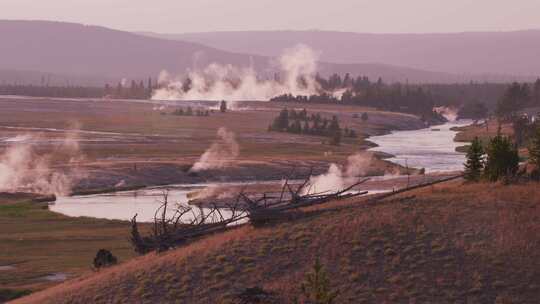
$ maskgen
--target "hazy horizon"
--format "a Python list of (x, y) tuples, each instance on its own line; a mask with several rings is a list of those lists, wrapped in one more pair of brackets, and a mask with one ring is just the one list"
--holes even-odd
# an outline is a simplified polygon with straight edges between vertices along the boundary
[(310, 30), (373, 33), (440, 33), (506, 31), (540, 29), (540, 20), (537, 13), (540, 9), (540, 1), (532, 0), (521, 0), (519, 5), (506, 1), (492, 1), (484, 0), (474, 1), (460, 0), (449, 3), (429, 0), (415, 0), (397, 3), (387, 0), (376, 2), (360, 0), (344, 0), (325, 3), (315, 3), (305, 0), (298, 0), (294, 2), (262, 0), (258, 1), (238, 0), (224, 5), (217, 0), (203, 0), (195, 2), (181, 2), (170, 0), (165, 0), (149, 5), (147, 1), (107, 0), (84, 1), (52, 0), (46, 2), (37, 2), (29, 0), (4, 0), (0, 14), (0, 19), (15, 20), (43, 20), (79, 23), (102, 26), (125, 31), (146, 31), (160, 33), (182, 33), (228, 31), (299, 31)]

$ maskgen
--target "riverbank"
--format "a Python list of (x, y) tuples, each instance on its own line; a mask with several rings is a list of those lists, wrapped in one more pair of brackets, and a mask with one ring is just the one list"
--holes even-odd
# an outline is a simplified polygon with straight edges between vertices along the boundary
[(105, 248), (111, 250), (122, 262), (132, 258), (134, 254), (128, 241), (129, 231), (129, 223), (120, 221), (112, 221), (90, 218), (72, 218), (49, 211), (46, 203), (35, 201), (39, 198), (28, 194), (22, 195), (0, 194), (0, 284), (2, 288), (14, 291), (39, 290), (55, 285), (69, 278), (77, 277), (91, 268), (92, 260), (98, 249)]
[[(469, 145), (464, 143), (470, 143), (476, 138), (478, 138), (484, 146), (487, 146), (489, 140), (497, 135), (499, 131), (499, 122), (495, 119), (491, 119), (486, 122), (481, 123), (477, 124), (472, 124), (468, 126), (458, 127), (453, 129), (458, 132), (455, 137), (454, 141), (464, 144), (456, 148), (456, 151), (466, 153), (468, 149)], [(511, 123), (504, 123), (500, 125), (500, 133), (505, 136), (512, 137), (514, 133), (513, 127)], [(523, 155), (524, 151), (520, 151), (520, 155)]]

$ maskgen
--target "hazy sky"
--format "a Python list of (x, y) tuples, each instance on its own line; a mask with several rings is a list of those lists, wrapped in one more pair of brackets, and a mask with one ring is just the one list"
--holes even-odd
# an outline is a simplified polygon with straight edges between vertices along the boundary
[(540, 0), (363, 0), (157, 0), (0, 0), (0, 19), (32, 19), (66, 21), (97, 25), (132, 31), (149, 31), (173, 33), (225, 30), (264, 30), (287, 29), (303, 30), (310, 29), (367, 32), (443, 32), (525, 29), (540, 28)]

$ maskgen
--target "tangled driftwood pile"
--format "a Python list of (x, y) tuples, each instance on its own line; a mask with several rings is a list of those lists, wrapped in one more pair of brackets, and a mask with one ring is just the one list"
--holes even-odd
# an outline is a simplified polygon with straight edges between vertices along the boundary
[(367, 181), (366, 179), (356, 183), (345, 189), (329, 193), (312, 193), (310, 183), (310, 176), (298, 186), (292, 186), (287, 179), (281, 188), (281, 192), (272, 194), (264, 193), (258, 197), (250, 196), (241, 191), (227, 203), (220, 202), (219, 207), (215, 204), (207, 203), (205, 208), (173, 204), (168, 199), (168, 193), (164, 191), (162, 205), (156, 210), (150, 234), (146, 236), (141, 236), (135, 215), (131, 221), (131, 240), (136, 252), (143, 254), (153, 250), (162, 251), (179, 246), (191, 240), (227, 229), (235, 225), (249, 222), (255, 226), (286, 218), (288, 213), (299, 208), (311, 206), (328, 202), (367, 194), (367, 191), (352, 191), (355, 187)]
[[(228, 203), (220, 202), (219, 207), (215, 204), (206, 204), (207, 208), (188, 206), (177, 204), (173, 206), (168, 200), (168, 194), (164, 191), (162, 204), (156, 211), (150, 234), (142, 236), (139, 230), (135, 215), (131, 221), (131, 242), (136, 252), (143, 254), (155, 250), (159, 252), (183, 245), (192, 240), (211, 234), (223, 231), (239, 224), (249, 223), (255, 226), (265, 225), (271, 222), (289, 219), (291, 215), (301, 212), (299, 208), (308, 207), (333, 201), (365, 195), (368, 191), (358, 191), (353, 189), (369, 180), (367, 179), (362, 180), (345, 189), (328, 193), (313, 193), (311, 187), (310, 176), (297, 186), (291, 185), (288, 179), (284, 182), (280, 192), (270, 194), (264, 193), (257, 197), (247, 195), (242, 191)], [(427, 183), (416, 185), (395, 191), (378, 195), (371, 198), (367, 203), (374, 203), (389, 197), (419, 188), (433, 185), (463, 177), (459, 175)], [(172, 211), (172, 216), (167, 215)]]

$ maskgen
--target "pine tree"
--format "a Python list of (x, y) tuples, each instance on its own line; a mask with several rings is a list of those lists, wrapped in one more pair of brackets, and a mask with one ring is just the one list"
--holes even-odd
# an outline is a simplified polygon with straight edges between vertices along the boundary
[(529, 148), (530, 159), (529, 162), (535, 166), (536, 174), (540, 174), (540, 124), (536, 129)]
[(302, 131), (303, 134), (310, 134), (311, 132), (309, 124), (310, 123), (306, 120), (304, 123), (304, 125)]
[(222, 100), (224, 101), (221, 101), (220, 106), (220, 110), (223, 114), (224, 113), (227, 111), (227, 105), (226, 101)]
[(337, 116), (333, 116), (332, 120), (328, 128), (329, 130), (329, 134), (331, 137), (331, 144), (334, 145), (340, 145), (341, 141), (342, 133)]
[(153, 87), (152, 82), (152, 78), (149, 78), (148, 81), (147, 89), (146, 94), (146, 98), (149, 99), (152, 97), (152, 93)]
[(491, 139), (487, 151), (487, 158), (484, 172), (487, 178), (491, 181), (496, 181), (504, 177), (507, 177), (515, 175), (518, 169), (519, 161), (519, 157), (517, 149), (508, 138), (499, 134)]
[(466, 156), (467, 160), (465, 164), (464, 163), (465, 168), (464, 177), (467, 181), (477, 181), (480, 179), (484, 165), (484, 160), (483, 158), (484, 154), (484, 150), (480, 141), (477, 136), (472, 142), (469, 148)]
[(278, 131), (280, 132), (288, 130), (289, 126), (289, 112), (287, 108), (283, 108), (278, 117), (275, 118), (273, 123), (272, 128), (274, 131)]
[(301, 290), (308, 303), (321, 304), (333, 304), (338, 295), (340, 291), (332, 291), (330, 288), (330, 282), (326, 273), (317, 256), (312, 272), (306, 275), (305, 282), (301, 285)]

